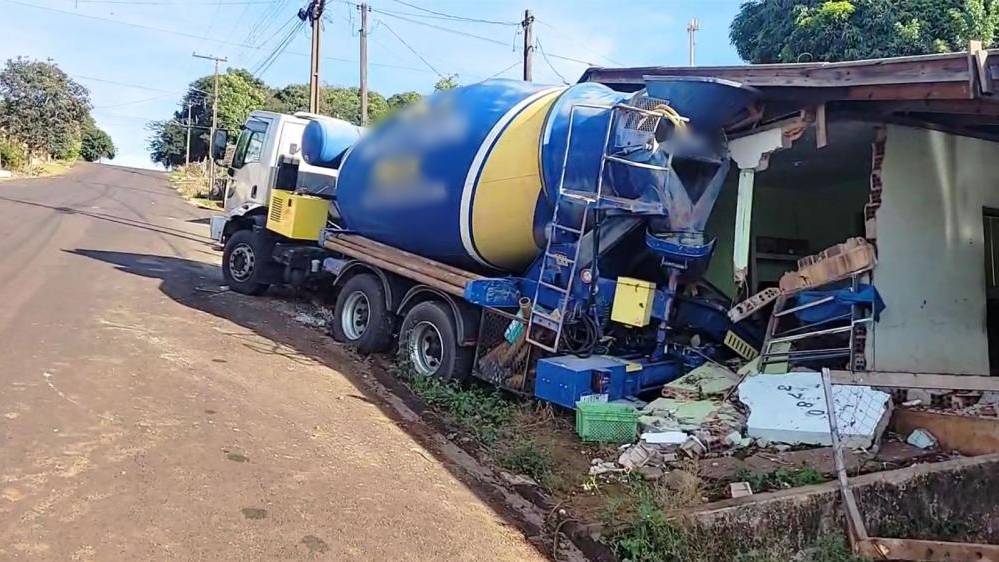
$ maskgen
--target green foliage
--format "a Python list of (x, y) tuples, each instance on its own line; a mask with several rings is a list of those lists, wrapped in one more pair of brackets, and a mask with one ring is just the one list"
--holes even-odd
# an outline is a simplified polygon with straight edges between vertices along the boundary
[(457, 75), (449, 75), (440, 78), (434, 85), (434, 90), (438, 92), (441, 91), (445, 91), (453, 89), (459, 86), (459, 83), (457, 81)]
[(460, 430), (470, 434), (485, 444), (493, 444), (501, 437), (504, 428), (509, 425), (517, 410), (516, 405), (507, 400), (495, 389), (483, 389), (475, 387), (464, 388), (456, 384), (443, 382), (438, 379), (405, 373), (409, 377), (410, 388), (431, 407), (443, 413)]
[(754, 493), (791, 488), (822, 483), (826, 480), (821, 473), (810, 467), (787, 469), (781, 468), (766, 474), (755, 473), (745, 468), (739, 470), (736, 474), (737, 480), (748, 482)]
[(265, 110), (281, 113), (292, 114), (296, 112), (309, 110), (309, 86), (306, 84), (291, 84), (275, 91), (265, 106)]
[(813, 548), (809, 551), (803, 562), (869, 562), (867, 559), (859, 557), (853, 554), (844, 537), (837, 535), (830, 534), (821, 536)]
[(422, 100), (422, 95), (414, 91), (409, 91), (392, 95), (387, 100), (387, 104), (390, 112), (398, 110), (418, 102)]
[(730, 28), (730, 37), (742, 58), (753, 63), (765, 63), (855, 60), (964, 50), (971, 39), (980, 39), (988, 46), (994, 45), (999, 24), (999, 0), (749, 0), (742, 5)]
[(689, 530), (667, 516), (658, 503), (655, 493), (647, 486), (634, 482), (630, 488), (636, 500), (634, 516), (630, 524), (610, 536), (608, 542), (620, 560), (635, 562), (685, 562), (701, 558), (697, 549), (698, 541), (694, 540)]
[(9, 59), (0, 75), (0, 128), (8, 137), (23, 143), (31, 154), (73, 159), (79, 153), (82, 128), (89, 118), (90, 103), (88, 90), (71, 79), (52, 62), (32, 61), (25, 58)]
[(550, 487), (553, 476), (553, 460), (549, 452), (538, 445), (533, 439), (524, 438), (517, 440), (510, 446), (501, 452), (498, 461), (501, 466), (516, 473), (528, 476), (546, 488)]
[[(358, 125), (361, 123), (360, 114), (360, 92), (358, 88), (338, 88), (327, 88), (323, 90), (324, 102), (321, 106), (321, 113), (345, 120)], [(369, 90), (368, 95), (368, 117), (370, 122), (377, 122), (386, 116), (389, 112), (389, 107), (385, 98), (377, 92)]]
[[(188, 110), (189, 104), (192, 126), (190, 156), (192, 161), (202, 161), (208, 157), (210, 128), (214, 109), (213, 105), (214, 79), (212, 74), (193, 81), (170, 120), (151, 122), (148, 127), (152, 134), (148, 145), (152, 161), (171, 168), (185, 163)], [(261, 81), (244, 69), (228, 69), (224, 74), (220, 74), (218, 80), (218, 128), (237, 132), (252, 111), (263, 108), (272, 98), (271, 90)]]
[(14, 171), (22, 171), (26, 168), (28, 161), (26, 151), (23, 144), (12, 139), (8, 139), (0, 138), (0, 169), (4, 169)]
[(91, 162), (97, 161), (102, 158), (114, 159), (116, 150), (111, 138), (106, 132), (100, 129), (94, 123), (89, 123), (83, 133), (81, 144), (80, 154), (86, 161)]

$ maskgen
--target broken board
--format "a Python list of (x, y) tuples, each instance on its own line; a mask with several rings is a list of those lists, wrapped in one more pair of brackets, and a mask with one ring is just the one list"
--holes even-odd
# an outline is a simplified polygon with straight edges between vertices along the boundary
[[(759, 374), (746, 379), (738, 386), (739, 400), (750, 408), (747, 430), (748, 436), (773, 442), (796, 444), (831, 445), (831, 436), (820, 372), (793, 372), (782, 375)], [(865, 386), (853, 386), (833, 385), (833, 396), (838, 428), (844, 445), (851, 448), (868, 448), (879, 439), (888, 423), (891, 406), (891, 395)]]

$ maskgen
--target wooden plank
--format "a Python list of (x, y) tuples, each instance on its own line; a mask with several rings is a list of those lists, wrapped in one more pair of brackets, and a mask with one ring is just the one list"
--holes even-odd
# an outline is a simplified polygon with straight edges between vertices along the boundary
[(949, 54), (832, 63), (769, 64), (757, 65), (705, 67), (640, 67), (615, 69), (605, 68), (592, 68), (584, 74), (583, 80), (607, 83), (637, 83), (646, 75), (695, 76), (707, 76), (735, 80), (747, 85), (765, 87), (780, 87), (793, 86), (819, 88), (859, 85), (912, 84), (948, 82), (963, 82), (966, 87), (970, 76), (966, 53), (947, 53)]
[(878, 112), (883, 114), (896, 113), (933, 113), (995, 117), (999, 116), (999, 102), (988, 98), (981, 98), (973, 100), (916, 100), (892, 101), (851, 102), (850, 107), (855, 109)]
[(967, 543), (958, 543), (938, 541), (871, 537), (857, 544), (859, 554), (877, 560), (928, 561), (932, 562), (939, 561), (955, 562), (960, 561), (999, 562), (999, 545)]
[(831, 373), (834, 384), (879, 386), (884, 387), (954, 390), (999, 391), (999, 377), (968, 375), (930, 374), (870, 371), (864, 372), (853, 372), (842, 370), (833, 370)]
[(915, 100), (938, 99), (968, 99), (972, 90), (966, 77), (963, 81), (924, 83), (907, 83), (876, 85), (861, 85), (849, 87), (845, 99), (860, 101), (871, 100)]
[(942, 449), (949, 451), (956, 451), (969, 456), (999, 453), (999, 418), (975, 417), (946, 413), (898, 408), (894, 410), (891, 422), (893, 428), (899, 435), (906, 436), (917, 428), (927, 429), (938, 441)]

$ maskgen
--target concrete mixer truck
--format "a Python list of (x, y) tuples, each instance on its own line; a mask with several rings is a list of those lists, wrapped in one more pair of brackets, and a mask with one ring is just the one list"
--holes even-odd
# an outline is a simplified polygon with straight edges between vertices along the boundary
[[(236, 197), (212, 230), (224, 242), (223, 273), (232, 290), (257, 295), (273, 284), (316, 282), (337, 294), (331, 336), (368, 354), (393, 349), (419, 374), (454, 380), (474, 376), (509, 390), (572, 408), (582, 399), (621, 400), (651, 392), (707, 360), (723, 360), (737, 351), (759, 346), (760, 332), (747, 322), (731, 323), (726, 315), (731, 303), (701, 278), (715, 246), (703, 230), (730, 166), (723, 125), (741, 117), (757, 96), (755, 90), (722, 80), (649, 76), (643, 90), (626, 94), (592, 82), (560, 87), (494, 79), (434, 95), (365, 131), (333, 118), (310, 117), (301, 140), (301, 160), (310, 167), (335, 171), (330, 185), (318, 190), (305, 185), (298, 157), (277, 163), (267, 186), (250, 205)], [(237, 142), (235, 167), (250, 135), (260, 132), (264, 151), (271, 149), (271, 128), (262, 130), (252, 115)], [(213, 156), (222, 154), (225, 133), (213, 140)]]

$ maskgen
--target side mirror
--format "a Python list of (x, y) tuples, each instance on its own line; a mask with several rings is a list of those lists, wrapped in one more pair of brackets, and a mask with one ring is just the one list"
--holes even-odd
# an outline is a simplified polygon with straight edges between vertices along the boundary
[(214, 133), (211, 143), (211, 156), (214, 161), (219, 161), (224, 159), (228, 142), (228, 132), (223, 129), (217, 129)]

